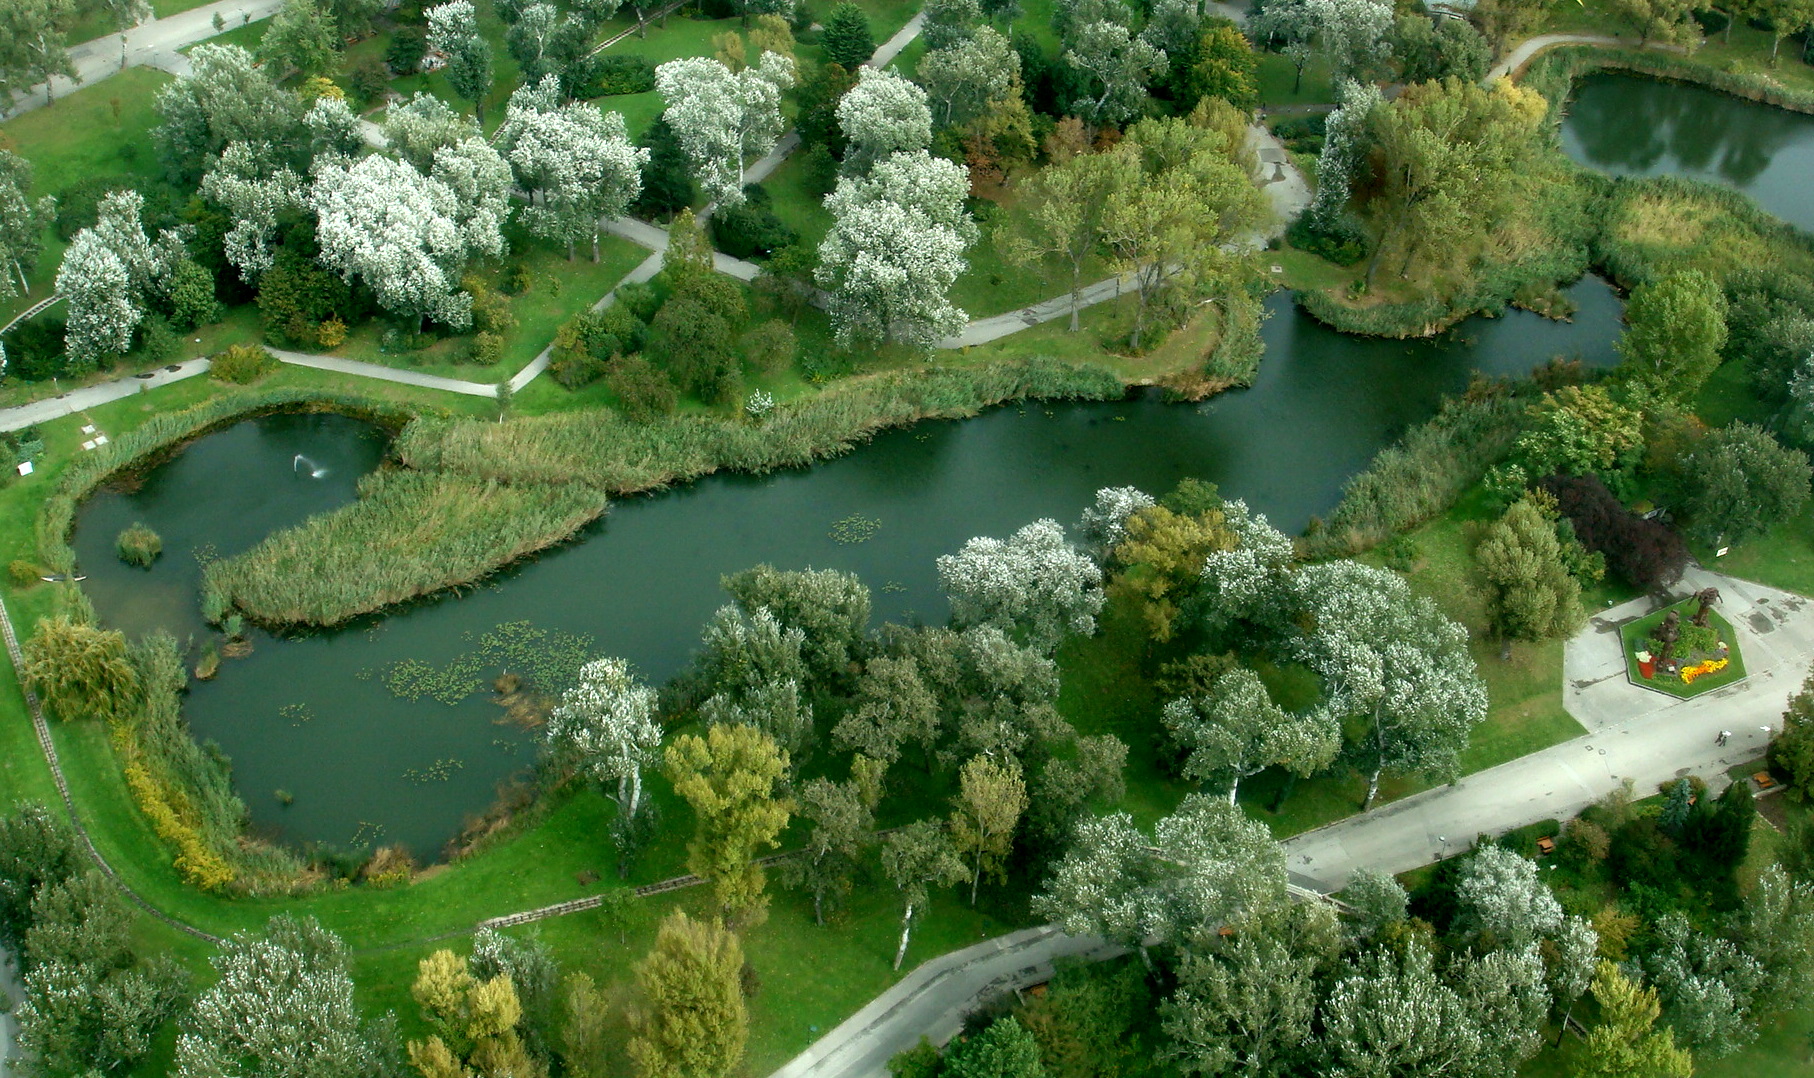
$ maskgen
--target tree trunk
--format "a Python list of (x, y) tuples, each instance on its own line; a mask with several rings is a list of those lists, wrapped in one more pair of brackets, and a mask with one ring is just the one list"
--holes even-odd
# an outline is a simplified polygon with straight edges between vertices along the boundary
[(575, 245), (571, 238), (567, 242), (567, 259), (571, 264), (575, 259)]
[(914, 908), (912, 904), (908, 904), (903, 920), (903, 927), (892, 969), (896, 971), (900, 969), (910, 938), (911, 924)]
[(1300, 64), (1295, 66), (1294, 86), (1292, 92), (1295, 95), (1300, 92), (1302, 75), (1304, 69), (1304, 65)]
[(1288, 772), (1284, 783), (1281, 787), (1273, 803), (1272, 812), (1276, 814), (1282, 810), (1282, 806), (1294, 790), (1299, 776), (1294, 772)]
[(976, 866), (973, 872), (971, 903), (973, 907), (976, 905), (980, 880), (981, 865), (983, 857), (983, 849), (982, 836), (979, 831), (976, 859)]
[(815, 920), (816, 924), (822, 927), (824, 924), (824, 920), (822, 910), (822, 891), (815, 889), (813, 897), (813, 904)]
[(630, 790), (628, 815), (633, 818), (639, 807), (641, 788), (640, 767), (632, 770), (631, 774), (628, 780)]
[(1509, 662), (1512, 657), (1512, 638), (1508, 635), (1503, 638), (1500, 659), (1504, 662)]
[(1773, 66), (1776, 64), (1782, 35), (1776, 33), (1773, 37), (1773, 47), (1771, 57), (1771, 62)]
[(595, 265), (600, 262), (600, 244), (599, 233), (595, 230), (592, 235), (592, 260)]
[(1240, 779), (1237, 777), (1231, 780), (1228, 792), (1228, 802), (1231, 807), (1235, 807), (1237, 803), (1237, 796)]
[(1383, 766), (1375, 769), (1371, 774), (1367, 793), (1361, 808), (1362, 812), (1369, 811), (1377, 795)]
[(1074, 262), (1071, 293), (1071, 306), (1069, 332), (1076, 333), (1080, 328), (1081, 280), (1081, 264)]

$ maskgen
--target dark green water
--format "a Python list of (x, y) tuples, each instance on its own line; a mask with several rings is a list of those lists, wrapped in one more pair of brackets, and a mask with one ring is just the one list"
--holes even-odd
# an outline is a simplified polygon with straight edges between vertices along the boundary
[[(500, 709), (479, 693), (453, 706), (403, 700), (386, 691), (381, 671), (402, 659), (445, 665), (493, 626), (519, 620), (592, 638), (592, 652), (627, 656), (650, 680), (666, 679), (689, 660), (704, 621), (723, 600), (718, 577), (756, 563), (854, 570), (874, 589), (878, 619), (945, 618), (933, 561), (977, 534), (1003, 535), (1043, 515), (1070, 523), (1102, 486), (1131, 484), (1160, 493), (1188, 475), (1213, 480), (1293, 532), (1337, 502), (1342, 482), (1409, 426), (1430, 415), (1442, 394), (1464, 388), (1472, 370), (1516, 376), (1556, 354), (1578, 355), (1595, 366), (1612, 362), (1620, 305), (1606, 285), (1589, 279), (1571, 290), (1581, 309), (1572, 325), (1517, 312), (1496, 320), (1474, 319), (1434, 342), (1397, 342), (1342, 337), (1299, 314), (1283, 293), (1273, 299), (1258, 384), (1199, 405), (1166, 405), (1152, 395), (1118, 403), (1008, 406), (967, 421), (933, 422), (885, 434), (853, 453), (808, 469), (761, 477), (719, 475), (668, 493), (623, 500), (580, 541), (507, 571), (470, 593), (421, 604), (346, 630), (287, 641), (259, 636), (252, 656), (227, 662), (216, 682), (195, 685), (185, 709), (197, 734), (223, 746), (257, 824), (301, 841), (398, 840), (431, 857), (464, 817), (487, 806), (496, 783), (533, 759), (532, 738), (497, 722)], [(201, 441), (130, 493), (99, 494), (80, 514), (76, 545), (97, 606), (107, 620), (131, 628), (193, 622), (193, 560), (183, 545), (210, 541), (227, 554), (307, 512), (351, 496), (349, 472), (376, 459), (370, 432), (353, 423), (331, 428), (318, 419), (256, 420)], [(165, 534), (166, 558), (149, 573), (125, 568), (112, 553), (113, 534), (136, 518)], [(841, 544), (830, 537), (835, 522), (855, 516), (880, 523), (865, 543)], [(290, 467), (295, 452), (330, 463), (328, 476), (305, 482)], [(295, 795), (287, 809), (273, 798), (278, 788)]]
[(1799, 227), (1814, 231), (1814, 201), (1808, 190), (1809, 177), (1814, 174), (1814, 118), (1708, 89), (1603, 71), (1578, 81), (1561, 132), (1563, 150), (1575, 161), (1621, 176), (1674, 174), (1717, 183), (1743, 191), (1767, 211)]

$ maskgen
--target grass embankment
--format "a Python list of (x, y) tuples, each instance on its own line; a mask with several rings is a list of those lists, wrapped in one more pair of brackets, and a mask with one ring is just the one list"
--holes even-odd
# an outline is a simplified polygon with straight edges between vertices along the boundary
[[(1111, 399), (1124, 393), (1120, 379), (1102, 367), (1034, 358), (975, 367), (890, 372), (848, 380), (783, 406), (761, 423), (717, 415), (684, 414), (635, 425), (608, 411), (559, 413), (498, 424), (421, 418), (404, 430), (395, 452), (419, 477), (371, 485), (356, 504), (271, 537), (243, 555), (209, 566), (206, 584), (253, 619), (268, 623), (335, 624), (395, 601), (471, 582), (519, 556), (563, 540), (603, 509), (604, 497), (648, 490), (726, 469), (756, 473), (803, 465), (844, 452), (879, 430), (928, 418), (958, 418), (1010, 399)], [(536, 516), (498, 520), (483, 512), (446, 513), (467, 493), (481, 491), (494, 500), (492, 509), (535, 506)]]

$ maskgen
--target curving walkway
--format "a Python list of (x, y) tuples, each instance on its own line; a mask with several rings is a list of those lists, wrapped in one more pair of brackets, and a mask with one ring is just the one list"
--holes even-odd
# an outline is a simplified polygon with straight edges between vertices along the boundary
[(1606, 35), (1557, 33), (1536, 36), (1522, 42), (1489, 69), (1482, 83), (1490, 84), (1500, 78), (1518, 75), (1527, 63), (1540, 53), (1552, 48), (1569, 45), (1586, 45), (1611, 48), (1644, 48), (1677, 53), (1687, 53), (1685, 47), (1655, 42), (1645, 42), (1638, 39)]

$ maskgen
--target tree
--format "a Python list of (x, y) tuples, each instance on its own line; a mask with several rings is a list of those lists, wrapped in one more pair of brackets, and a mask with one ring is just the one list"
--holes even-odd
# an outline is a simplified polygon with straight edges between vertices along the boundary
[(847, 147), (844, 159), (846, 173), (863, 176), (878, 161), (894, 153), (926, 150), (930, 147), (932, 121), (925, 90), (893, 72), (865, 66), (858, 69), (858, 83), (839, 100), (836, 113)]
[(1553, 521), (1528, 497), (1519, 500), (1489, 529), (1475, 552), (1476, 562), (1487, 583), (1489, 619), (1509, 647), (1512, 639), (1537, 640), (1569, 636), (1584, 618), (1578, 583), (1568, 570)]
[(14, 954), (20, 953), (32, 921), (31, 906), (38, 893), (75, 876), (82, 863), (77, 854), (73, 834), (65, 821), (37, 802), (20, 802), (0, 818), (0, 946)]
[(990, 625), (1018, 635), (1037, 650), (1050, 654), (1068, 633), (1092, 634), (1103, 600), (1100, 568), (1090, 559), (1067, 544), (1062, 528), (1053, 520), (1044, 519), (1025, 526), (1005, 541), (984, 537), (970, 539), (958, 554), (941, 556), (937, 561), (941, 585), (951, 604), (956, 625)]
[(253, 287), (275, 262), (278, 229), (288, 215), (300, 211), (306, 203), (303, 179), (288, 167), (272, 168), (250, 144), (239, 142), (229, 144), (202, 181), (201, 195), (225, 209), (234, 223), (224, 238), (223, 251), (227, 261), (238, 268), (242, 280)]
[(657, 763), (662, 731), (654, 718), (656, 694), (632, 675), (625, 660), (604, 657), (581, 666), (577, 684), (564, 693), (559, 705), (551, 712), (543, 735), (550, 752), (558, 758), (572, 758), (599, 783), (617, 783), (615, 798), (624, 817), (634, 817), (641, 806), (642, 770)]
[(330, 157), (353, 157), (365, 147), (365, 139), (360, 127), (360, 119), (343, 98), (324, 95), (315, 99), (308, 112), (304, 113), (303, 123), (310, 136), (311, 159)]
[(1111, 192), (1104, 213), (1104, 238), (1120, 270), (1132, 276), (1139, 297), (1131, 343), (1138, 350), (1149, 306), (1170, 277), (1199, 280), (1226, 257), (1221, 246), (1256, 228), (1268, 217), (1267, 205), (1221, 135), (1178, 119), (1147, 119), (1135, 125), (1114, 152), (1134, 155), (1139, 162), (1136, 180)]
[(1265, 3), (1250, 19), (1249, 28), (1256, 42), (1264, 38), (1268, 47), (1278, 45), (1280, 51), (1294, 66), (1293, 95), (1301, 89), (1303, 70), (1316, 55), (1313, 42), (1317, 29), (1317, 23), (1312, 5), (1305, 0)]
[(1697, 5), (1691, 0), (1617, 0), (1613, 8), (1640, 28), (1640, 44), (1654, 40), (1662, 42), (1699, 41), (1699, 30), (1692, 17)]
[(481, 981), (452, 950), (442, 949), (421, 960), (412, 992), (433, 1034), (424, 1041), (408, 1042), (409, 1061), (427, 1078), (467, 1074), (506, 1075), (516, 1078), (536, 1078), (546, 1070), (530, 1056), (517, 1029), (524, 1012), (511, 976), (501, 972)]
[[(1790, 697), (1783, 717), (1782, 728), (1771, 741), (1769, 756), (1771, 765), (1788, 776), (1790, 783), (1805, 793), (1814, 789), (1814, 673), (1810, 673), (1799, 692)], [(4, 849), (4, 843), (0, 841), (0, 849)]]
[(1454, 774), (1470, 730), (1486, 716), (1486, 691), (1467, 648), (1467, 631), (1441, 613), (1429, 598), (1412, 596), (1404, 580), (1391, 572), (1343, 560), (1302, 567), (1293, 577), (1305, 614), (1314, 619), (1315, 631), (1297, 642), (1300, 655), (1323, 679), (1325, 704), (1336, 717), (1357, 719), (1363, 726), (1350, 745), (1358, 765), (1371, 774), (1364, 809), (1371, 808), (1383, 771)]
[(502, 254), (503, 241), (495, 220), (475, 219), (462, 228), (460, 199), (453, 188), (439, 179), (428, 177), (405, 163), (380, 156), (368, 156), (351, 165), (331, 164), (317, 168), (308, 201), (318, 217), (317, 236), (322, 264), (348, 279), (362, 277), (382, 307), (400, 316), (414, 319), (418, 327), (429, 317), (457, 329), (471, 324), (471, 296), (455, 289), (473, 252)]
[(715, 899), (727, 920), (750, 924), (760, 919), (766, 905), (764, 869), (754, 859), (760, 849), (773, 848), (793, 809), (793, 801), (776, 795), (775, 786), (788, 769), (788, 756), (765, 734), (749, 726), (712, 726), (704, 739), (692, 734), (679, 737), (665, 751), (667, 773), (677, 793), (688, 801), (696, 816), (696, 833), (688, 844), (688, 871), (711, 882)]
[(904, 907), (902, 930), (893, 965), (898, 972), (907, 949), (915, 917), (929, 900), (930, 887), (952, 886), (969, 874), (944, 831), (934, 820), (920, 820), (889, 833), (882, 843), (880, 855), (884, 873), (900, 893)]
[(1680, 912), (1671, 912), (1657, 923), (1660, 946), (1643, 963), (1657, 990), (1665, 1018), (1688, 1050), (1715, 1058), (1731, 1054), (1757, 1037), (1757, 1029), (1750, 1017), (1756, 995), (1765, 980), (1765, 971), (1760, 963), (1729, 940), (1695, 929)]
[(975, 904), (979, 883), (986, 869), (999, 879), (1004, 877), (1004, 863), (1012, 848), (1013, 832), (1027, 806), (1026, 786), (1018, 767), (1011, 761), (1005, 766), (983, 756), (977, 756), (965, 763), (960, 772), (960, 791), (953, 799), (954, 811), (949, 825), (954, 847), (961, 856), (967, 855), (973, 858), (971, 902)]
[(1191, 793), (1173, 814), (1158, 821), (1150, 838), (1123, 812), (1083, 822), (1076, 829), (1072, 846), (1054, 870), (1046, 892), (1033, 898), (1032, 909), (1074, 935), (1094, 933), (1130, 946), (1145, 947), (1149, 940), (1198, 947), (1222, 926), (1280, 906), (1287, 900), (1283, 853), (1268, 831), (1222, 799)]
[(1150, 508), (1156, 504), (1154, 499), (1137, 488), (1129, 486), (1099, 489), (1091, 506), (1085, 509), (1074, 529), (1084, 550), (1100, 564), (1108, 563), (1125, 537), (1127, 521), (1137, 512)]
[(1650, 385), (1657, 392), (1670, 400), (1685, 401), (1692, 398), (1721, 362), (1721, 351), (1727, 339), (1725, 297), (1717, 282), (1699, 270), (1683, 270), (1638, 286), (1632, 293), (1626, 309), (1627, 329), (1616, 345), (1635, 378)]
[(1399, 949), (1376, 948), (1349, 962), (1328, 993), (1322, 1008), (1324, 1069), (1320, 1072), (1334, 1078), (1359, 1078), (1367, 1075), (1469, 1073), (1485, 1051), (1483, 1032), (1463, 997), (1438, 977), (1429, 945), (1413, 935)]
[(383, 0), (326, 0), (327, 9), (342, 32), (350, 35), (363, 34), (371, 29), (373, 21), (383, 8)]
[(1501, 948), (1522, 949), (1559, 930), (1563, 919), (1561, 908), (1529, 859), (1497, 845), (1486, 845), (1470, 856), (1463, 866), (1456, 892), (1461, 921), (1480, 939)]
[(1535, 944), (1516, 950), (1500, 950), (1481, 955), (1469, 955), (1449, 974), (1479, 1030), (1483, 1051), (1474, 1073), (1495, 1078), (1515, 1078), (1523, 1063), (1542, 1050), (1542, 1026), (1551, 1005), (1543, 961)]
[(644, 144), (650, 153), (642, 175), (642, 193), (634, 208), (637, 213), (664, 218), (686, 208), (695, 199), (695, 187), (690, 173), (687, 155), (670, 125), (658, 115), (651, 123), (644, 136)]
[(822, 684), (842, 680), (864, 649), (872, 605), (871, 593), (856, 574), (832, 570), (779, 570), (764, 564), (721, 578), (721, 584), (747, 614), (753, 615), (758, 608), (768, 609), (781, 627), (802, 633), (801, 652), (814, 680)]
[(263, 144), (269, 154), (281, 156), (302, 143), (300, 127), (304, 110), (300, 97), (280, 87), (249, 51), (235, 45), (199, 44), (189, 53), (191, 71), (158, 91), (154, 105), (163, 121), (152, 133), (171, 179), (181, 185), (194, 185), (229, 143)]
[(1033, 1035), (1012, 1014), (996, 1019), (979, 1034), (963, 1039), (948, 1049), (940, 1073), (949, 1078), (1046, 1078), (1046, 1071), (1042, 1065), (1040, 1045)]
[(653, 950), (635, 967), (641, 1002), (630, 1011), (632, 1035), (625, 1049), (641, 1078), (725, 1078), (741, 1061), (748, 1032), (748, 1020), (740, 979), (745, 960), (737, 936), (714, 920), (696, 921), (677, 909), (661, 923)]
[[(1769, 23), (1772, 37), (1772, 65), (1777, 62), (1781, 41), (1786, 37), (1807, 32), (1814, 24), (1814, 4), (1804, 0), (1762, 0), (1756, 7), (1761, 9), (1758, 13), (1764, 15)], [(1727, 29), (1728, 41), (1730, 33), (1730, 24), (1733, 20), (1729, 15)], [(1804, 60), (1807, 53), (1804, 46)]]
[(175, 1078), (210, 1078), (227, 1074), (263, 1078), (373, 1078), (389, 1072), (380, 1029), (362, 1021), (354, 996), (345, 944), (311, 918), (300, 920), (282, 914), (271, 919), (262, 933), (235, 932), (210, 960), (219, 979), (199, 996), (176, 1042)]
[(1231, 548), (1237, 541), (1218, 507), (1194, 513), (1178, 513), (1161, 503), (1129, 515), (1124, 526), (1125, 535), (1113, 554), (1123, 568), (1110, 584), (1115, 594), (1136, 598), (1151, 638), (1161, 643), (1171, 640), (1202, 584), (1202, 571), (1209, 558)]
[(1340, 896), (1353, 911), (1358, 936), (1363, 940), (1374, 936), (1384, 929), (1404, 921), (1408, 912), (1408, 897), (1404, 889), (1391, 875), (1363, 866), (1352, 873)]
[[(432, 170), (435, 151), (483, 134), (472, 118), (460, 115), (438, 97), (423, 91), (419, 91), (406, 102), (391, 105), (385, 112), (381, 130), (389, 148), (421, 172)], [(524, 87), (511, 100), (516, 101), (517, 95), (536, 94), (540, 89)], [(559, 102), (549, 102), (547, 107), (554, 107)]]
[(958, 46), (971, 35), (984, 17), (979, 0), (929, 0), (925, 6), (922, 33), (930, 53)]
[[(875, 841), (872, 831), (875, 802), (856, 779), (840, 783), (821, 777), (809, 781), (801, 790), (799, 813), (813, 823), (806, 847), (799, 854), (780, 863), (785, 883), (812, 894), (815, 921), (823, 926), (826, 905), (839, 903), (850, 892), (853, 878), (868, 847)], [(858, 756), (869, 767), (876, 762)], [(879, 781), (873, 791), (879, 794)]]
[(1374, 143), (1380, 159), (1379, 188), (1371, 203), (1378, 223), (1378, 241), (1367, 269), (1369, 285), (1385, 250), (1395, 246), (1402, 254), (1399, 276), (1407, 277), (1414, 258), (1423, 250), (1448, 250), (1495, 225), (1514, 198), (1515, 181), (1533, 149), (1536, 135), (1548, 108), (1541, 96), (1502, 79), (1490, 89), (1452, 79), (1410, 87), (1389, 105), (1372, 110)]
[(1105, 237), (1105, 214), (1111, 195), (1139, 183), (1136, 159), (1124, 153), (1085, 154), (1050, 164), (1024, 185), (1022, 196), (1014, 208), (1011, 228), (1003, 237), (1004, 254), (1014, 265), (1029, 266), (1040, 260), (1054, 261), (1069, 271), (1071, 303), (1070, 332), (1078, 332), (1084, 269)]
[(315, 0), (285, 0), (259, 44), (259, 54), (262, 59), (294, 67), (303, 79), (324, 74), (338, 66), (341, 43), (340, 31), (332, 13)]
[(1382, 106), (1383, 99), (1375, 83), (1346, 80), (1338, 84), (1338, 107), (1326, 119), (1324, 144), (1317, 161), (1318, 188), (1308, 211), (1313, 222), (1323, 229), (1333, 225), (1346, 210), (1356, 172), (1365, 161), (1370, 143), (1374, 112)]
[(1729, 426), (1711, 433), (1683, 457), (1680, 464), (1683, 492), (1682, 507), (1689, 519), (1689, 533), (1709, 546), (1740, 542), (1765, 533), (1772, 527), (1799, 514), (1809, 497), (1811, 469), (1807, 453), (1785, 447), (1765, 429), (1737, 420)]
[(15, 0), (0, 6), (0, 111), (10, 111), (15, 102), (14, 87), (33, 87), (40, 82), (46, 83), (47, 103), (54, 103), (52, 77), (59, 75), (79, 83), (81, 78), (68, 54), (66, 36), (78, 15), (74, 0)]
[[(1324, 957), (1317, 948), (1292, 939), (1288, 929), (1267, 918), (1250, 918), (1232, 927), (1233, 931), (1204, 952), (1185, 951), (1177, 967), (1177, 990), (1159, 1006), (1162, 1028), (1168, 1040), (1164, 1055), (1186, 1073), (1213, 1077), (1226, 1074), (1285, 1075), (1295, 1054), (1313, 1042), (1312, 1024), (1318, 1002), (1318, 973)], [(1327, 907), (1316, 905), (1305, 909), (1335, 933)]]
[(66, 250), (56, 280), (56, 292), (68, 297), (68, 319), (64, 344), (71, 363), (79, 370), (92, 370), (104, 358), (122, 355), (131, 349), (133, 333), (145, 312), (139, 307), (128, 269), (122, 259), (105, 245), (103, 237), (91, 229), (84, 229)]
[(1257, 71), (1260, 60), (1245, 36), (1231, 22), (1218, 21), (1206, 29), (1193, 48), (1197, 58), (1188, 73), (1189, 98), (1215, 97), (1241, 109), (1251, 108), (1258, 98)]
[(1401, 15), (1397, 19), (1395, 52), (1400, 60), (1404, 83), (1415, 83), (1453, 77), (1467, 81), (1479, 81), (1485, 76), (1493, 56), (1492, 48), (1484, 36), (1466, 21), (1455, 19), (1432, 19), (1419, 15)]
[(656, 87), (667, 103), (663, 115), (689, 159), (696, 180), (711, 199), (725, 206), (742, 204), (743, 196), (742, 172), (751, 157), (766, 154), (774, 145), (786, 125), (779, 108), (782, 91), (794, 85), (795, 71), (793, 59), (765, 51), (756, 65), (734, 73), (714, 58), (692, 57), (666, 62), (656, 69)]
[(1770, 1005), (1804, 984), (1814, 964), (1814, 884), (1793, 879), (1780, 863), (1765, 867), (1734, 924), (1734, 940), (1757, 965), (1763, 976), (1756, 995), (1762, 1009), (1776, 1009)]
[(921, 58), (916, 74), (936, 112), (940, 125), (961, 126), (978, 119), (997, 103), (1020, 97), (1020, 59), (1007, 37), (984, 25), (955, 45), (929, 52)]
[(1393, 6), (1380, 0), (1305, 0), (1321, 51), (1327, 59), (1334, 81), (1349, 78), (1364, 79), (1383, 68), (1390, 55), (1388, 38), (1394, 27)]
[(558, 88), (552, 76), (545, 76), (534, 94), (525, 87), (512, 95), (498, 139), (500, 150), (507, 156), (520, 186), (531, 193), (531, 204), (521, 213), (524, 224), (533, 234), (565, 245), (571, 262), (576, 242), (590, 238), (595, 264), (599, 259), (599, 219), (621, 217), (641, 193), (642, 173), (651, 153), (630, 143), (622, 114), (604, 112), (591, 103), (575, 102), (548, 108), (545, 102), (558, 99)]
[(1652, 1031), (1660, 1010), (1656, 991), (1628, 979), (1613, 962), (1601, 960), (1591, 988), (1600, 1009), (1601, 1020), (1587, 1033), (1580, 1073), (1589, 1078), (1690, 1078), (1694, 1071), (1692, 1053), (1674, 1044), (1674, 1031), (1668, 1027)]
[(615, 1007), (587, 973), (576, 971), (567, 976), (565, 983), (565, 1020), (562, 1026), (560, 1057), (567, 1074), (580, 1078), (603, 1078), (608, 1072), (611, 1050), (614, 1045)]
[(23, 644), (23, 679), (58, 715), (71, 720), (85, 717), (112, 718), (128, 712), (139, 700), (140, 687), (137, 673), (128, 658), (123, 634), (63, 617), (41, 618), (32, 637)]
[(1628, 512), (1597, 475), (1578, 476), (1552, 476), (1542, 482), (1542, 487), (1556, 498), (1560, 514), (1569, 520), (1581, 545), (1589, 551), (1605, 554), (1609, 568), (1642, 590), (1656, 590), (1671, 585), (1681, 578), (1689, 554), (1680, 536), (1659, 521), (1644, 519)]
[(524, 1012), (517, 1029), (530, 1054), (540, 1060), (551, 1056), (557, 1012), (560, 1008), (559, 991), (560, 969), (548, 945), (534, 931), (522, 936), (506, 935), (492, 928), (484, 928), (474, 934), (472, 951), (467, 966), (479, 981), (489, 981), (501, 976), (509, 977)]
[(1181, 774), (1201, 784), (1227, 781), (1229, 805), (1235, 805), (1240, 781), (1271, 766), (1282, 766), (1303, 778), (1328, 767), (1341, 747), (1341, 730), (1334, 718), (1324, 713), (1295, 716), (1274, 704), (1259, 677), (1246, 667), (1238, 667), (1216, 679), (1208, 696), (1175, 699), (1164, 706), (1163, 721), (1172, 738), (1189, 752)]
[(0, 148), (0, 301), (30, 291), (27, 271), (35, 266), (42, 249), (42, 234), (54, 214), (55, 201), (47, 198), (34, 204), (27, 198), (32, 186), (33, 168), (28, 160)]
[(832, 733), (837, 744), (889, 765), (899, 758), (902, 746), (912, 741), (921, 745), (929, 758), (942, 721), (938, 702), (922, 679), (913, 658), (880, 656), (869, 660), (857, 687), (855, 706), (838, 722)]
[(484, 120), (484, 100), (491, 91), (493, 83), (492, 56), (490, 46), (478, 30), (474, 5), (468, 0), (453, 0), (425, 11), (428, 27), (428, 47), (447, 55), (446, 77), (455, 92), (473, 104), (476, 117), (482, 127)]
[(1489, 42), (1493, 54), (1501, 54), (1509, 41), (1529, 36), (1548, 14), (1547, 0), (1481, 0), (1472, 13), (1473, 19)]
[(949, 291), (967, 264), (962, 255), (977, 233), (962, 204), (969, 187), (964, 167), (920, 151), (892, 156), (876, 164), (868, 177), (843, 177), (825, 203), (834, 223), (819, 248), (820, 266), (814, 275), (819, 285), (831, 291), (830, 312), (840, 343), (893, 340), (924, 349), (966, 325), (967, 315), (949, 301)]
[(861, 8), (847, 0), (843, 0), (832, 8), (825, 20), (820, 35), (821, 50), (827, 63), (838, 65), (847, 71), (855, 71), (869, 60), (876, 48), (867, 17)]
[(1097, 125), (1117, 125), (1140, 114), (1150, 81), (1166, 67), (1165, 53), (1147, 41), (1133, 35), (1126, 25), (1104, 19), (1081, 24), (1067, 38), (1064, 60), (1082, 76), (1082, 95), (1067, 105), (1071, 112)]

